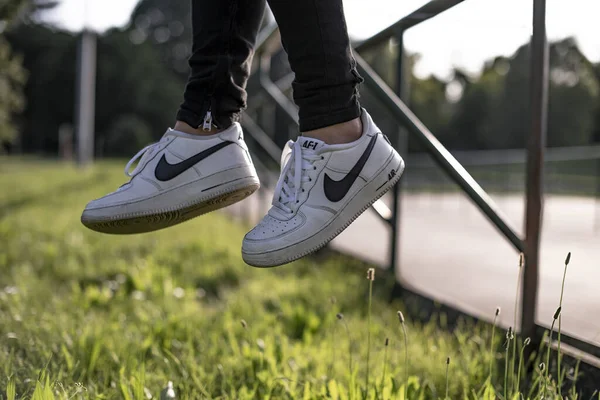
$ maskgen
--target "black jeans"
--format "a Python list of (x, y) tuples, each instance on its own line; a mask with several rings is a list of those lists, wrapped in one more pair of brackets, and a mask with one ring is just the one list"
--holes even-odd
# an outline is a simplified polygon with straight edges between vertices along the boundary
[[(269, 4), (279, 26), (283, 45), (295, 76), (293, 85), (294, 99), (299, 108), (300, 131), (303, 132), (351, 120), (360, 115), (357, 86), (362, 80), (356, 69), (356, 64), (351, 51), (343, 9), (342, 0), (269, 0)], [(241, 113), (246, 107), (247, 96), (245, 88), (249, 76), (256, 38), (265, 9), (265, 0), (192, 0), (193, 48), (190, 60), (191, 73), (177, 119), (197, 128), (203, 124), (206, 114), (210, 110), (214, 125), (220, 128), (226, 128), (239, 119)]]

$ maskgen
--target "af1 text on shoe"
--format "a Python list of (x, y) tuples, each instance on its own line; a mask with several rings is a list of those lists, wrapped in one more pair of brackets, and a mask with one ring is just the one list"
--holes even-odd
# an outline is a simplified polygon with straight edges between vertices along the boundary
[[(227, 206), (244, 199), (260, 188), (260, 183), (243, 138), (242, 128), (235, 122), (230, 128), (218, 134), (207, 136), (191, 135), (169, 129), (159, 142), (146, 147), (133, 157), (125, 168), (125, 173), (132, 179), (117, 190), (99, 199), (91, 201), (86, 207), (81, 217), (82, 223), (90, 229), (100, 232), (114, 234), (130, 234), (148, 232), (172, 226), (201, 215)], [(130, 172), (131, 167), (138, 160), (137, 166)]]

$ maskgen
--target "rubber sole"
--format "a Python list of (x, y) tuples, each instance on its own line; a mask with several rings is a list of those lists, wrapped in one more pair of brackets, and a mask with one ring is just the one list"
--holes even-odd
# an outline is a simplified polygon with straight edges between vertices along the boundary
[(188, 203), (181, 206), (170, 209), (159, 210), (154, 213), (132, 217), (126, 216), (112, 218), (108, 220), (91, 220), (82, 215), (81, 222), (88, 228), (98, 232), (110, 234), (134, 234), (150, 232), (170, 227), (184, 222), (207, 213), (223, 208), (243, 200), (251, 195), (261, 187), (257, 181), (240, 187), (238, 186), (217, 194), (213, 197), (194, 202)]
[[(376, 195), (368, 202), (361, 205), (353, 205), (352, 201), (341, 211), (340, 215), (327, 226), (311, 237), (301, 242), (282, 249), (271, 252), (259, 254), (250, 254), (242, 252), (242, 257), (247, 264), (254, 267), (265, 268), (275, 267), (289, 263), (313, 253), (322, 248), (347, 228), (357, 218), (396, 184), (404, 173), (405, 163), (398, 154), (394, 159), (388, 162), (379, 172), (378, 177), (382, 175), (386, 175), (387, 182), (383, 183), (376, 178), (360, 190), (355, 197), (359, 196), (366, 191), (373, 190)], [(323, 234), (323, 231), (334, 231), (331, 234), (325, 233), (325, 239), (317, 242), (317, 244), (308, 244), (306, 243)], [(349, 218), (344, 218), (343, 214), (347, 209), (353, 207), (359, 210), (351, 213)], [(387, 178), (387, 172), (394, 163), (395, 176), (390, 179)], [(308, 247), (307, 249), (294, 252), (299, 247)]]

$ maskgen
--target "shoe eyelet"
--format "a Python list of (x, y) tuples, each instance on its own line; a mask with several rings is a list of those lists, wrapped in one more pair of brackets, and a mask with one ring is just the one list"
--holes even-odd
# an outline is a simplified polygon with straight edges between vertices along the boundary
[(315, 166), (312, 168), (315, 170), (317, 170), (317, 167)]
[(305, 192), (305, 189), (302, 189), (302, 192)]
[(321, 160), (324, 160), (324, 156), (321, 156)]

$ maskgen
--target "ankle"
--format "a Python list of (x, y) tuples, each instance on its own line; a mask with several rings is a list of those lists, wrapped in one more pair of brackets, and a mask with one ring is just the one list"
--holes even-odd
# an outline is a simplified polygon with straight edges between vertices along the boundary
[(190, 134), (202, 136), (206, 136), (215, 134), (219, 133), (223, 131), (223, 129), (219, 129), (215, 127), (213, 127), (208, 131), (203, 130), (202, 127), (194, 128), (188, 124), (182, 121), (176, 121), (175, 125), (173, 129), (182, 132)]
[(349, 143), (359, 139), (362, 135), (363, 129), (361, 118), (355, 118), (353, 120), (301, 133), (304, 136), (318, 139), (328, 144), (340, 144)]

